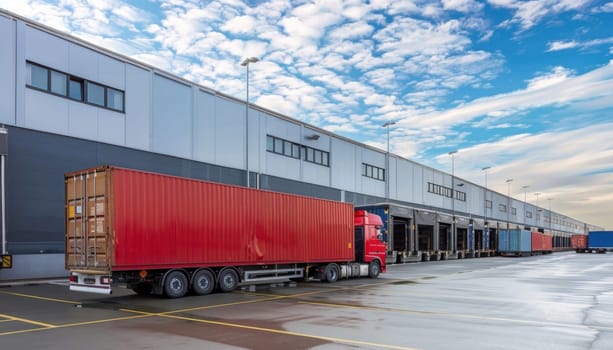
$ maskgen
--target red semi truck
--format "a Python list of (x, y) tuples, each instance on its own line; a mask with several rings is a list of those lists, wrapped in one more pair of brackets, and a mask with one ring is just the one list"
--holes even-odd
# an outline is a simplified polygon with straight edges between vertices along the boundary
[(239, 284), (313, 277), (332, 283), (341, 278), (368, 276), (375, 279), (385, 269), (386, 240), (381, 218), (364, 210), (356, 210), (346, 203), (195, 180), (109, 166), (105, 166), (65, 174), (65, 264), (70, 273), (70, 290), (111, 294), (113, 285), (123, 285), (140, 294), (154, 294), (177, 298), (189, 292), (204, 295), (216, 289), (226, 292), (234, 290)]

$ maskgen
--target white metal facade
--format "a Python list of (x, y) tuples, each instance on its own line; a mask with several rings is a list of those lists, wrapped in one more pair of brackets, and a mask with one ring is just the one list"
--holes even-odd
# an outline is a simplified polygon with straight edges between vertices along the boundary
[[(244, 170), (246, 162), (245, 105), (243, 101), (189, 82), (154, 68), (93, 46), (79, 40), (24, 19), (0, 11), (0, 31), (3, 35), (3, 48), (0, 53), (0, 123), (8, 125), (121, 146)], [(249, 171), (381, 198), (385, 198), (385, 182), (362, 175), (362, 163), (381, 168), (386, 168), (386, 153), (256, 106), (251, 106), (248, 121)], [(466, 201), (456, 200), (454, 206), (457, 215), (482, 218), (485, 214), (490, 221), (530, 226), (567, 233), (585, 233), (587, 224), (554, 212), (552, 222), (548, 222), (549, 211), (483, 188), (484, 187), (456, 178), (455, 183), (464, 185), (456, 189), (466, 193)], [(36, 90), (26, 86), (26, 62), (31, 62), (97, 82), (125, 92), (125, 113), (109, 110)], [(450, 174), (392, 155), (385, 176), (390, 184), (390, 199), (420, 207), (437, 209), (449, 213), (452, 209), (451, 198), (428, 192), (428, 183), (451, 187), (452, 181)], [(330, 167), (270, 152), (265, 148), (268, 135), (330, 153)], [(500, 210), (500, 205), (509, 206), (516, 209), (515, 215)], [(485, 211), (484, 199), (491, 201), (492, 206)], [(319, 135), (318, 139), (307, 139), (312, 134)], [(533, 217), (526, 217), (526, 210)]]

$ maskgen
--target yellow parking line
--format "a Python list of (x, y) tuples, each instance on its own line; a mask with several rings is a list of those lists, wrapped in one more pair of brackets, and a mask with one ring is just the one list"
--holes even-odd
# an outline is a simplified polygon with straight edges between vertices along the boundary
[(12, 292), (0, 291), (1, 294), (4, 294), (17, 296), (35, 299), (49, 301), (64, 303), (73, 304), (82, 304), (79, 302), (73, 301), (60, 299), (45, 297), (38, 296), (34, 295), (25, 294)]
[(329, 341), (336, 343), (347, 344), (387, 349), (402, 350), (415, 350), (414, 348), (370, 342), (348, 339), (316, 335), (304, 333), (281, 330), (276, 329), (251, 326), (241, 324), (209, 320), (175, 315), (171, 315), (167, 313), (150, 313), (141, 311), (126, 309), (120, 309), (123, 311), (138, 313), (144, 316), (156, 316), (202, 323), (235, 328), (285, 335)]
[[(0, 333), (0, 336), (31, 332), (40, 331), (51, 329), (65, 328), (74, 327), (85, 325), (95, 324), (109, 322), (125, 320), (149, 317), (153, 315), (137, 315), (135, 316), (129, 316), (107, 319), (89, 321), (74, 323), (58, 325), (50, 325), (47, 327), (31, 329), (12, 331)], [(20, 320), (24, 322), (26, 320)]]
[(4, 314), (0, 314), (0, 317), (3, 317), (13, 321), (17, 321), (26, 323), (40, 326), (48, 328), (53, 328), (57, 326), (41, 322), (25, 319), (9, 315)]

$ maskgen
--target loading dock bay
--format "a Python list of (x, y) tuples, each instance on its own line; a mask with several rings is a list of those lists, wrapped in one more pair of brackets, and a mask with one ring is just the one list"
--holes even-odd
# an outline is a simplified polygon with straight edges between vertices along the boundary
[(539, 349), (611, 349), (613, 345), (613, 260), (613, 254), (590, 254), (558, 253), (553, 255), (522, 258), (496, 257), (394, 265), (378, 279), (343, 280), (337, 283), (301, 282), (294, 285), (260, 286), (231, 293), (170, 299), (139, 296), (121, 288), (109, 297), (70, 291), (63, 282), (0, 287), (0, 343), (3, 349), (69, 349), (76, 348), (107, 349), (284, 349)]

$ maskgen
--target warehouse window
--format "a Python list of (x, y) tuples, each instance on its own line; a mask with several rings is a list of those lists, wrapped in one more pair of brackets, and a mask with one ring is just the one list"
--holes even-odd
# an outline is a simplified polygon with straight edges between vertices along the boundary
[(278, 154), (298, 159), (300, 158), (300, 145), (296, 143), (279, 138), (267, 134), (267, 151)]
[(105, 96), (105, 91), (103, 86), (91, 82), (87, 82), (86, 87), (87, 102), (95, 105), (104, 106)]
[(488, 200), (486, 200), (485, 203), (486, 208), (492, 208), (492, 201)]
[(457, 191), (457, 189), (455, 193), (455, 198), (458, 200), (462, 201), (466, 201), (466, 193), (461, 191)]
[(26, 86), (42, 91), (74, 100), (121, 112), (125, 111), (124, 91), (105, 86), (101, 84), (83, 79), (57, 70), (46, 67), (30, 62), (26, 62)]
[(26, 84), (35, 88), (43, 90), (49, 90), (48, 81), (48, 77), (49, 73), (48, 69), (35, 65), (28, 63), (27, 66), (27, 71)]
[(115, 89), (109, 88), (107, 88), (107, 106), (108, 108), (120, 111), (124, 110), (123, 109), (123, 96), (124, 96), (123, 92)]
[(51, 79), (51, 83), (50, 90), (51, 92), (59, 95), (66, 96), (67, 92), (67, 75), (56, 71), (50, 71)]
[(526, 217), (528, 218), (532, 218), (533, 216), (532, 212), (527, 210), (526, 213)]
[(368, 177), (371, 178), (382, 181), (385, 181), (385, 170), (381, 168), (369, 164), (363, 163), (362, 164), (362, 176)]
[(304, 154), (304, 160), (310, 162), (329, 167), (329, 152), (320, 150), (307, 146), (302, 146)]
[(517, 215), (516, 210), (516, 208), (515, 207), (511, 207), (511, 215)]
[(71, 77), (69, 81), (68, 89), (70, 98), (78, 101), (82, 101), (83, 99), (83, 81), (84, 80), (73, 77)]
[(499, 204), (499, 211), (502, 212), (507, 212), (507, 206), (503, 204)]

